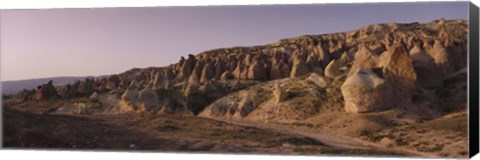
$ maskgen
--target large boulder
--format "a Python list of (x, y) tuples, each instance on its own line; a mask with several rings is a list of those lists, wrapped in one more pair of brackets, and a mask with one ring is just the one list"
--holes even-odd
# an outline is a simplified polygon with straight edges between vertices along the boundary
[(362, 113), (378, 111), (384, 110), (390, 108), (394, 104), (391, 99), (392, 97), (391, 95), (392, 91), (390, 87), (386, 81), (378, 76), (374, 72), (367, 68), (359, 68), (349, 77), (344, 82), (341, 87), (342, 94), (346, 103), (344, 107), (346, 112), (358, 113)]

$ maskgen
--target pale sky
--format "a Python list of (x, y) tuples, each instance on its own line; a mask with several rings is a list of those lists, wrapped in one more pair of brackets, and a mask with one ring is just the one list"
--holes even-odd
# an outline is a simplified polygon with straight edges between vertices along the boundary
[(405, 23), (416, 22), (429, 22), (440, 18), (453, 19), (468, 19), (468, 2), (444, 2), (424, 3), (337, 4), (297, 5), (239, 6), (185, 7), (122, 8), (70, 9), (28, 10), (1, 10), (0, 15), (1, 80), (12, 80), (64, 76), (91, 76), (106, 75), (123, 72), (132, 68), (142, 68), (152, 66), (165, 66), (178, 61), (180, 57), (212, 49), (237, 46), (261, 45), (275, 42), (283, 38), (295, 37), (308, 34), (317, 34), (348, 31), (356, 29), (369, 24), (395, 22)]

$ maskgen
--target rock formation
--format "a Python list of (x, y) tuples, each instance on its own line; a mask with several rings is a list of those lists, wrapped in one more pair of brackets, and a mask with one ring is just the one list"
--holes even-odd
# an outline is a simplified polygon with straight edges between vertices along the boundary
[(184, 96), (187, 97), (188, 97), (195, 94), (200, 94), (199, 86), (196, 84), (188, 84), (186, 88), (184, 90)]
[(448, 51), (439, 40), (435, 40), (434, 43), (433, 47), (429, 50), (427, 52), (434, 60), (437, 65), (437, 68), (442, 71), (443, 76), (452, 72), (452, 66), (450, 63), (449, 59), (449, 55)]
[(319, 61), (322, 68), (325, 68), (327, 66), (331, 59), (329, 54), (325, 50), (323, 47), (322, 43), (320, 43), (316, 46), (315, 51), (315, 53), (319, 56), (317, 56)]
[(97, 92), (93, 92), (95, 93), (91, 93), (93, 94), (89, 96), (89, 99), (93, 101), (98, 101), (99, 99), (99, 94)]
[[(184, 117), (180, 115), (191, 115), (233, 122), (271, 125), (300, 129), (306, 132), (320, 131), (337, 136), (341, 141), (360, 138), (386, 147), (372, 147), (383, 154), (393, 152), (400, 154), (431, 155), (468, 154), (467, 149), (458, 149), (469, 141), (464, 135), (466, 120), (468, 79), (467, 64), (468, 20), (440, 20), (428, 23), (393, 23), (369, 25), (353, 31), (318, 35), (308, 35), (280, 40), (272, 44), (255, 46), (214, 49), (180, 58), (179, 62), (161, 67), (135, 68), (116, 75), (90, 78), (56, 88), (50, 83), (40, 86), (35, 90), (23, 90), (16, 94), (14, 99), (6, 99), (6, 109), (18, 104), (20, 110), (31, 110), (59, 114), (88, 114), (99, 113), (112, 114), (136, 112), (141, 114), (129, 114), (124, 116), (133, 117), (136, 126), (137, 120), (141, 120), (140, 127), (128, 127), (131, 129), (168, 131), (167, 137), (173, 134), (194, 131), (189, 129), (192, 125), (198, 125), (215, 130), (225, 128), (247, 134), (259, 134), (248, 128), (191, 117)], [(314, 144), (306, 135), (293, 135), (277, 134), (272, 142), (287, 150), (306, 149), (316, 151), (315, 147), (339, 147)], [(31, 99), (46, 101), (59, 96), (65, 99), (39, 103), (18, 101)], [(209, 142), (194, 143), (194, 149), (211, 148)], [(398, 152), (387, 147), (397, 147), (408, 148), (412, 152)], [(435, 137), (412, 143), (412, 140), (432, 135)], [(128, 118), (115, 118), (120, 124)], [(178, 146), (182, 149), (182, 144), (191, 142), (182, 140)], [(215, 150), (227, 145), (223, 144), (212, 148)], [(355, 151), (355, 153), (362, 153), (369, 150)], [(446, 137), (456, 137), (448, 141)], [(210, 134), (213, 138), (219, 134)], [(339, 136), (347, 136), (344, 140)], [(40, 117), (50, 117), (46, 114)], [(262, 149), (263, 143), (258, 148)]]
[(412, 58), (414, 69), (416, 73), (417, 79), (417, 84), (419, 87), (426, 88), (437, 88), (442, 86), (443, 84), (442, 72), (439, 70), (437, 68), (433, 58), (424, 51), (419, 45), (415, 45), (410, 51), (410, 55)]
[(138, 94), (137, 102), (140, 108), (144, 108), (144, 110), (149, 111), (155, 112), (159, 110), (159, 98), (157, 93), (150, 87), (146, 87), (145, 89), (141, 90)]
[(50, 81), (46, 84), (44, 84), (42, 85), (37, 87), (36, 90), (35, 94), (33, 95), (33, 99), (37, 101), (41, 101), (48, 100), (55, 98), (59, 98), (59, 96), (56, 89), (53, 85), (53, 83), (54, 82)]
[(137, 97), (137, 93), (134, 89), (130, 88), (126, 88), (128, 89), (126, 90), (125, 91), (121, 96), (122, 101), (128, 102), (132, 104), (135, 102), (136, 102)]
[(34, 95), (35, 95), (36, 91), (34, 89), (30, 90), (24, 89), (15, 94), (13, 98), (19, 100), (24, 101), (28, 100), (32, 100)]
[(349, 77), (345, 81), (341, 87), (342, 94), (345, 100), (345, 111), (355, 113), (364, 113), (368, 112), (379, 111), (393, 107), (394, 104), (392, 100), (392, 91), (390, 87), (386, 81), (378, 76), (368, 68), (359, 68)]
[(417, 79), (413, 64), (412, 59), (409, 54), (401, 44), (395, 44), (388, 53), (385, 53), (387, 58), (385, 60), (383, 68), (383, 76), (392, 87), (395, 93), (395, 97), (403, 97), (402, 100), (409, 100), (413, 96), (416, 89), (416, 81)]
[(213, 67), (210, 62), (209, 64), (208, 61), (204, 66), (201, 72), (200, 82), (203, 83), (209, 80), (214, 79), (214, 75), (215, 76)]
[(280, 87), (278, 83), (276, 83), (274, 87), (274, 89), (273, 94), (276, 100), (276, 102), (277, 104), (285, 100), (287, 97), (288, 96), (286, 91), (285, 91)]
[(294, 54), (291, 60), (292, 60), (293, 65), (290, 73), (290, 77), (297, 77), (305, 75), (309, 73), (310, 71), (310, 70), (303, 59), (302, 59), (300, 55), (296, 54)]
[(233, 78), (231, 73), (229, 71), (225, 71), (224, 74), (223, 72), (220, 78), (221, 81), (226, 81), (232, 78)]
[(333, 60), (331, 61), (330, 62), (325, 69), (324, 74), (329, 78), (333, 79), (341, 75), (342, 73), (340, 69), (341, 65), (337, 62), (340, 62), (338, 61)]
[(178, 80), (182, 81), (189, 78), (196, 64), (196, 60), (195, 56), (191, 55), (188, 55), (188, 59), (184, 60), (182, 56), (183, 63), (180, 64), (182, 64), (178, 75)]
[(57, 88), (58, 92), (59, 95), (63, 98), (72, 98), (76, 96), (76, 90), (72, 85), (68, 84), (67, 85), (60, 87)]
[(189, 83), (196, 83), (200, 82), (200, 77), (202, 73), (203, 68), (205, 64), (205, 61), (201, 59), (202, 60), (198, 60), (194, 67), (193, 71), (192, 71), (188, 80)]
[[(333, 85), (343, 84), (345, 79), (351, 79), (354, 74), (359, 75), (366, 72), (371, 81), (383, 80), (381, 85), (373, 87), (375, 91), (383, 92), (382, 88), (390, 89), (400, 101), (406, 101), (417, 96), (419, 90), (435, 90), (444, 87), (444, 77), (465, 67), (467, 54), (466, 45), (467, 21), (447, 20), (441, 20), (425, 24), (415, 23), (398, 24), (394, 23), (369, 25), (350, 32), (315, 35), (307, 35), (293, 38), (283, 39), (273, 44), (247, 47), (238, 47), (208, 50), (195, 55), (191, 54), (186, 58), (182, 57), (178, 62), (164, 67), (135, 68), (122, 73), (106, 77), (90, 78), (67, 85), (57, 87), (58, 95), (63, 98), (88, 97), (94, 93), (101, 95), (109, 92), (109, 96), (116, 97), (126, 104), (130, 104), (132, 110), (137, 110), (154, 107), (147, 102), (142, 108), (138, 100), (140, 92), (153, 93), (153, 92), (178, 93), (177, 99), (184, 98), (188, 101), (208, 102), (213, 101), (227, 94), (248, 88), (254, 84), (265, 83), (275, 80), (296, 81), (302, 81), (311, 86), (302, 89), (310, 95), (315, 96), (330, 94)], [(41, 87), (35, 91), (25, 91), (17, 93), (17, 99), (38, 99), (47, 100), (52, 93), (41, 94), (45, 87)], [(161, 107), (177, 101), (160, 99)], [(375, 111), (379, 106), (380, 102), (371, 102)], [(400, 106), (397, 102), (389, 101), (391, 106)], [(177, 102), (185, 106), (189, 106), (189, 102)], [(244, 113), (250, 109), (258, 106), (245, 107)], [(371, 92), (365, 94), (374, 97), (376, 93)], [(361, 91), (346, 91), (348, 93), (361, 93)], [(281, 89), (289, 88), (282, 83)], [(273, 90), (264, 93), (273, 95)], [(372, 78), (371, 72), (378, 78)], [(245, 102), (245, 106), (249, 106), (250, 102)], [(363, 112), (364, 108), (357, 111)], [(457, 29), (452, 33), (453, 28)], [(362, 104), (360, 108), (366, 106)]]
[(363, 45), (362, 45), (356, 53), (354, 58), (354, 62), (348, 74), (350, 76), (360, 68), (374, 68), (379, 67), (380, 63), (379, 61), (379, 57), (374, 54), (367, 46)]
[(328, 86), (330, 82), (330, 80), (324, 76), (322, 76), (316, 73), (313, 73), (306, 79), (312, 82), (318, 86), (319, 87), (324, 88)]
[(267, 73), (265, 69), (261, 64), (261, 62), (257, 61), (256, 61), (249, 67), (248, 72), (248, 79), (252, 80), (256, 80), (263, 81), (267, 80)]

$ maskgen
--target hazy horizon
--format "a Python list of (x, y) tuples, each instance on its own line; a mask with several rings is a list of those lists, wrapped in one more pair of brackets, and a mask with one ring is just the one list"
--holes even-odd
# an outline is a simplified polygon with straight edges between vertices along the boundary
[(290, 38), (305, 35), (315, 35), (327, 33), (350, 31), (369, 24), (394, 22), (403, 23), (417, 22), (426, 23), (440, 18), (451, 19), (468, 19), (468, 2), (420, 2), (418, 3), (382, 3), (348, 4), (280, 5), (232, 6), (186, 7), (107, 8), (83, 9), (14, 10), (1, 10), (0, 18), (1, 80), (6, 81), (67, 76), (95, 76), (115, 74), (123, 72), (133, 68), (143, 68), (153, 66), (165, 66), (176, 62), (183, 56), (213, 49), (240, 46), (260, 45), (272, 43), (284, 38)]

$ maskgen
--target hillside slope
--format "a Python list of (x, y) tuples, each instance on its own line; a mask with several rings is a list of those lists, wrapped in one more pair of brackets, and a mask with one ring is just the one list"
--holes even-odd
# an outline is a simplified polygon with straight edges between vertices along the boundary
[[(468, 20), (447, 20), (441, 19), (427, 23), (401, 23), (372, 24), (353, 31), (318, 35), (309, 35), (285, 39), (266, 45), (215, 49), (186, 57), (181, 57), (179, 62), (163, 67), (137, 68), (121, 73), (97, 79), (88, 79), (65, 85), (55, 86), (51, 81), (32, 90), (23, 90), (4, 102), (4, 106), (14, 108), (23, 112), (32, 112), (42, 114), (94, 117), (126, 116), (126, 118), (141, 115), (178, 120), (187, 117), (204, 118), (234, 125), (255, 127), (259, 129), (310, 137), (322, 144), (331, 144), (332, 141), (345, 142), (350, 139), (366, 146), (368, 150), (378, 149), (382, 152), (396, 150), (409, 156), (446, 157), (467, 157), (467, 129), (466, 125), (467, 87), (467, 48)], [(333, 135), (333, 140), (324, 139), (325, 135)], [(216, 136), (202, 138), (216, 139)], [(241, 131), (232, 133), (243, 135)], [(257, 135), (248, 133), (247, 137)], [(195, 134), (199, 130), (189, 131)]]

